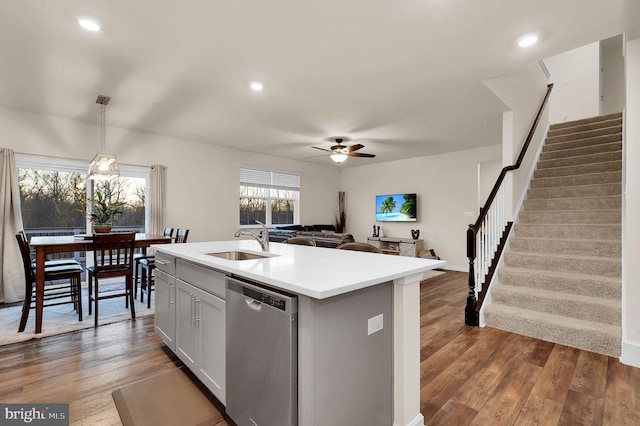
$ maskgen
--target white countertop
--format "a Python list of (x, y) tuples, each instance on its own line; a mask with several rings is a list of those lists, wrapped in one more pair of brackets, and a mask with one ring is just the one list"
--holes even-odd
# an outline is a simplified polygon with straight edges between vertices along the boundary
[[(278, 243), (270, 243), (269, 253), (263, 253), (258, 242), (253, 240), (225, 241), (154, 245), (155, 250), (168, 254), (228, 273), (254, 280), (292, 293), (304, 295), (318, 299), (323, 299), (389, 281), (421, 274), (428, 270), (444, 266), (446, 261), (380, 254)], [(207, 253), (239, 250), (259, 254), (266, 254), (271, 257), (263, 259), (232, 261), (208, 255)]]

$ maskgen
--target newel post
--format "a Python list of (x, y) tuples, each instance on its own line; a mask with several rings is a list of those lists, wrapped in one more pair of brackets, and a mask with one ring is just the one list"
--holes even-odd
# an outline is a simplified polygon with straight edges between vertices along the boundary
[(475, 293), (475, 275), (474, 266), (476, 255), (475, 232), (473, 225), (469, 225), (467, 232), (467, 256), (469, 260), (468, 294), (465, 312), (465, 325), (479, 327), (479, 315), (476, 310), (477, 304)]

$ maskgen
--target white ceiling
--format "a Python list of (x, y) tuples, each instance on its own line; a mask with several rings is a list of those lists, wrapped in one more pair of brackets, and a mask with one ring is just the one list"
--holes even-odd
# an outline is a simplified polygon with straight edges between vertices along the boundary
[[(301, 160), (321, 153), (310, 146), (329, 147), (328, 136), (346, 136), (367, 146), (360, 151), (378, 155), (375, 159), (349, 158), (344, 167), (498, 144), (501, 130), (500, 113), (506, 109), (483, 84), (482, 80), (508, 75), (549, 56), (630, 30), (629, 23), (640, 22), (634, 0), (331, 0), (212, 1), (196, 0), (74, 0), (34, 1), (0, 0), (0, 106), (95, 123), (99, 122), (98, 93), (113, 97), (107, 109), (108, 125)], [(104, 30), (94, 35), (76, 25), (77, 17), (88, 16), (100, 22)], [(527, 50), (516, 47), (517, 38), (528, 32), (539, 32), (540, 42)], [(247, 88), (251, 80), (262, 80), (266, 89), (259, 94)], [(327, 156), (307, 160), (331, 164)]]

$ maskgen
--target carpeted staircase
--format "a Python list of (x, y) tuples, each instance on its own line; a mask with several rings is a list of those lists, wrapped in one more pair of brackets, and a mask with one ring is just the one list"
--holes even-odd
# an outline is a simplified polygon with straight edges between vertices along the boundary
[(621, 247), (622, 117), (620, 113), (552, 125), (547, 138), (513, 236), (504, 259), (506, 264), (498, 271), (499, 283), (492, 287), (492, 303), (485, 308), (485, 325), (618, 358), (621, 348)]

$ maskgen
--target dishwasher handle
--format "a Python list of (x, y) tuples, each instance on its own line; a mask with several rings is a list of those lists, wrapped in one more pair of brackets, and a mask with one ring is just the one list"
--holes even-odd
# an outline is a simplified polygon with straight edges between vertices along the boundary
[(261, 312), (262, 303), (249, 296), (245, 296), (245, 302), (249, 308), (257, 312)]

